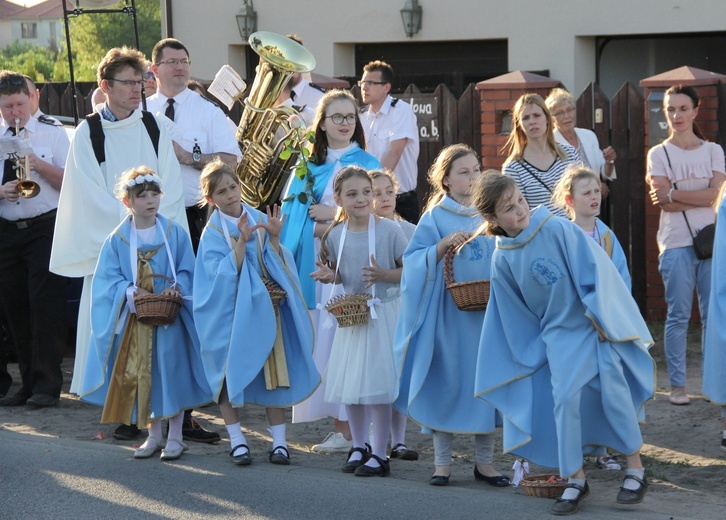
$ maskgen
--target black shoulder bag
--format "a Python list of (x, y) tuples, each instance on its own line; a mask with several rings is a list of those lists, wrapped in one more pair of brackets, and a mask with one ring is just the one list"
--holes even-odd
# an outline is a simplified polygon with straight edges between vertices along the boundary
[[(693, 238), (693, 246), (696, 257), (701, 260), (710, 259), (713, 253), (713, 247), (715, 235), (715, 223), (704, 226), (693, 235), (693, 232), (691, 228), (685, 211), (682, 212), (690, 234)], [(665, 143), (663, 143), (663, 149), (666, 155), (670, 169), (673, 171), (670, 159)], [(674, 180), (673, 184), (673, 188), (677, 190), (677, 186)]]

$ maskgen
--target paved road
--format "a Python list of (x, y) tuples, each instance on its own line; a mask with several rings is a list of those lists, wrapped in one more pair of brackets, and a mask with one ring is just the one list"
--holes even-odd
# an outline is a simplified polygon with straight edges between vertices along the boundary
[[(157, 458), (141, 461), (133, 460), (131, 448), (91, 442), (26, 435), (5, 431), (0, 428), (0, 518), (17, 520), (70, 519), (230, 519), (402, 519), (526, 519), (553, 518), (547, 513), (550, 502), (492, 488), (433, 488), (422, 483), (383, 478), (357, 478), (332, 471), (294, 466), (285, 468), (260, 462), (246, 468), (236, 467), (229, 463), (220, 464), (220, 458), (188, 453), (179, 462), (161, 463)], [(645, 520), (674, 518), (648, 509), (609, 507), (590, 505), (586, 503), (578, 518)]]

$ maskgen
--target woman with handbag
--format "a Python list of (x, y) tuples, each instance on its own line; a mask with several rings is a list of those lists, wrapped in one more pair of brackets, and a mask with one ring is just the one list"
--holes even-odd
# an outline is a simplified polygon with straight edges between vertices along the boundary
[(694, 87), (679, 85), (667, 89), (664, 98), (664, 109), (669, 129), (669, 137), (660, 145), (652, 148), (648, 154), (646, 179), (651, 184), (650, 196), (653, 204), (661, 209), (658, 234), (659, 268), (663, 279), (667, 309), (664, 344), (671, 388), (670, 403), (676, 405), (686, 405), (690, 403), (686, 388), (686, 335), (691, 313), (694, 287), (697, 291), (702, 327), (702, 339), (706, 336), (712, 260), (694, 250), (694, 240), (702, 241), (704, 236), (698, 236), (700, 230), (714, 223), (715, 219), (713, 204), (726, 175), (723, 149), (719, 145), (705, 141), (694, 121), (698, 114), (699, 98)]
[(451, 454), (453, 434), (469, 434), (475, 437), (476, 451), (474, 477), (496, 487), (507, 487), (511, 482), (493, 466), (494, 432), (496, 425), (496, 410), (474, 396), (475, 369), (478, 352), (477, 342), (484, 318), (484, 311), (461, 311), (446, 288), (444, 269), (445, 256), (451, 247), (461, 248), (453, 262), (459, 282), (488, 278), (495, 240), (483, 236), (474, 238), (461, 247), (483, 221), (471, 204), (472, 187), (481, 174), (479, 158), (471, 148), (462, 143), (443, 148), (428, 173), (432, 194), (404, 255), (402, 279), (402, 302), (394, 340), (394, 351), (399, 388), (394, 407), (424, 427), (424, 432), (433, 434), (434, 458), (434, 472), (429, 482), (436, 486), (448, 486), (451, 473)]
[(519, 98), (512, 110), (511, 131), (504, 149), (509, 153), (501, 172), (513, 178), (531, 208), (543, 204), (555, 215), (567, 218), (568, 216), (565, 210), (553, 203), (552, 194), (567, 165), (578, 160), (577, 151), (569, 145), (559, 144), (555, 141), (553, 120), (542, 97), (536, 94), (525, 94)]

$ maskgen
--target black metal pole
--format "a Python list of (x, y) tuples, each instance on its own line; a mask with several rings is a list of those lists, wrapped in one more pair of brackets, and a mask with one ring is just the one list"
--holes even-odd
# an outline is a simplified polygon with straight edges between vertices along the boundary
[(63, 0), (64, 19), (69, 68), (69, 75), (71, 90), (71, 98), (74, 120), (74, 125), (77, 126), (79, 121), (78, 109), (77, 104), (73, 65), (71, 43), (69, 25), (69, 13), (72, 12), (67, 9), (66, 2), (68, 0)]

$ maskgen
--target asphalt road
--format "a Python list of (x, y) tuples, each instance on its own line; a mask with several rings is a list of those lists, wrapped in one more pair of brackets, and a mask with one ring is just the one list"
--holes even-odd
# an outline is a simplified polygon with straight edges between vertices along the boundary
[[(401, 518), (424, 519), (527, 519), (554, 518), (547, 513), (551, 501), (527, 497), (493, 488), (433, 488), (423, 483), (376, 477), (362, 478), (326, 470), (294, 466), (282, 467), (260, 462), (248, 467), (236, 467), (226, 461), (220, 465), (220, 458), (188, 453), (179, 461), (163, 463), (156, 458), (134, 461), (131, 448), (84, 441), (27, 435), (5, 431), (0, 428), (0, 518), (5, 519), (172, 519), (362, 519)], [(591, 519), (670, 519), (675, 517), (645, 509), (590, 505), (586, 503), (577, 517)]]

